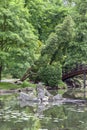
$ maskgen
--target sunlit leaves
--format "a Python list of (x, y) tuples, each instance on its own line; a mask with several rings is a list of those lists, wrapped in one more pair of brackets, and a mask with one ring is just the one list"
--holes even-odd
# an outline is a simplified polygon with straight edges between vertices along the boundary
[[(0, 11), (0, 51), (3, 52), (1, 56), (3, 57), (0, 60), (0, 64), (11, 65), (9, 66), (15, 68), (15, 66), (14, 66), (17, 60), (18, 60), (18, 65), (16, 65), (18, 68), (22, 68), (22, 70), (24, 65), (21, 61), (21, 60), (24, 61), (25, 59), (25, 68), (29, 66), (29, 62), (31, 63), (29, 59), (32, 61), (32, 57), (34, 60), (35, 49), (37, 46), (37, 33), (35, 37), (35, 31), (32, 25), (29, 21), (29, 16), (30, 18), (29, 12), (27, 8), (24, 8), (24, 2), (23, 0), (17, 1), (13, 0), (7, 1), (4, 0), (3, 3), (1, 1), (0, 8), (1, 6)], [(19, 55), (21, 55), (20, 60), (18, 57), (16, 54), (17, 51), (16, 50), (22, 49), (22, 52), (19, 52)], [(22, 58), (23, 56), (24, 58), (24, 59)], [(9, 54), (9, 58), (8, 56)], [(16, 59), (17, 57), (18, 59)], [(7, 62), (8, 61), (10, 62)]]

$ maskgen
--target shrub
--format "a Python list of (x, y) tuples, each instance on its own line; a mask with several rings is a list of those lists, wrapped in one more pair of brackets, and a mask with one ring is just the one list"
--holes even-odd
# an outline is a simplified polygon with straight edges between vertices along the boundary
[(21, 87), (25, 88), (23, 87), (36, 87), (36, 85), (31, 83), (28, 81), (24, 81), (21, 86)]
[(58, 86), (59, 79), (60, 81), (62, 76), (62, 71), (61, 66), (57, 64), (58, 65), (49, 65), (45, 67), (41, 67), (38, 72), (38, 76), (41, 81), (45, 83), (45, 84), (53, 87)]

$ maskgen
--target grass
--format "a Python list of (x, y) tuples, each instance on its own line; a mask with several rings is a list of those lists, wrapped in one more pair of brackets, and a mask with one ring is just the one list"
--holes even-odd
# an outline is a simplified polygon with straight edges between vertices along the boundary
[(36, 86), (36, 85), (30, 82), (26, 81), (24, 81), (21, 85), (22, 88), (29, 87), (35, 88)]
[(23, 82), (23, 83), (19, 85), (8, 82), (0, 82), (0, 89), (7, 89), (5, 90), (14, 89), (23, 88), (28, 87), (35, 88), (36, 86), (36, 85), (26, 81)]
[(20, 85), (13, 84), (8, 82), (0, 82), (0, 89), (8, 89), (6, 90), (11, 89), (15, 89), (20, 88)]

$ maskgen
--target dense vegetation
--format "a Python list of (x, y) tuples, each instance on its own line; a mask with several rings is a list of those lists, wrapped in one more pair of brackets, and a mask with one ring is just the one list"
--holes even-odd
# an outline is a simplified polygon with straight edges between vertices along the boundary
[(77, 63), (79, 64), (82, 63), (86, 63), (87, 51), (87, 9), (86, 4), (87, 6), (87, 0), (78, 0), (80, 1), (74, 0), (8, 0), (10, 1), (4, 0), (0, 0), (0, 78), (1, 80), (1, 75), (5, 77), (7, 76), (5, 75), (10, 75), (14, 78), (21, 78), (28, 68), (30, 68), (29, 73), (29, 79), (35, 81), (35, 82), (40, 81), (45, 82), (46, 85), (54, 86), (58, 86), (59, 83), (60, 85), (62, 74), (62, 70), (66, 68), (66, 67), (70, 68)]

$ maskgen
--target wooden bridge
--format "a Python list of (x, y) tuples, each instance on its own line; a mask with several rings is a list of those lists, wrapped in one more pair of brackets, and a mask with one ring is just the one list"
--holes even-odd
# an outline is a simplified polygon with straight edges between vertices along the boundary
[(62, 75), (62, 80), (64, 81), (70, 78), (74, 78), (72, 77), (77, 76), (83, 74), (83, 78), (84, 88), (87, 86), (86, 83), (86, 79), (87, 69), (87, 65), (77, 65), (76, 67), (68, 71), (68, 69), (65, 73), (64, 71)]
[(65, 72), (63, 72), (62, 77), (63, 82), (65, 80), (73, 77), (79, 75), (83, 74), (86, 75), (87, 73), (87, 65), (79, 65), (74, 68), (70, 70), (68, 70)]

